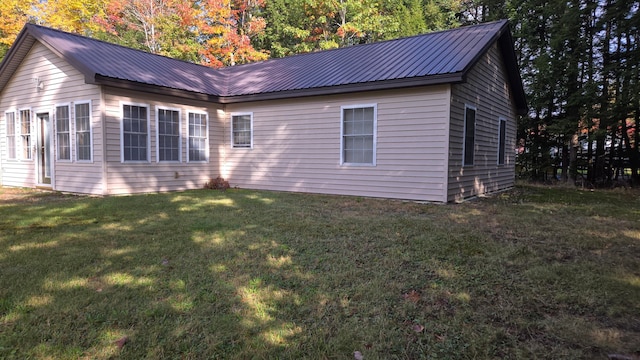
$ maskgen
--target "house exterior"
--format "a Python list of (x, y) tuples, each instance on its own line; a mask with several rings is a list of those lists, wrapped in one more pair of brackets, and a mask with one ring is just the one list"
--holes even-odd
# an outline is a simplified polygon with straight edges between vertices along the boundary
[(27, 23), (0, 66), (0, 183), (4, 186), (51, 188), (58, 191), (103, 195), (129, 194), (201, 188), (209, 178), (222, 176), (234, 186), (243, 188), (448, 202), (513, 187), (515, 174), (516, 117), (528, 111), (507, 21), (500, 21), (395, 40), (313, 53), (220, 69), (213, 69)]

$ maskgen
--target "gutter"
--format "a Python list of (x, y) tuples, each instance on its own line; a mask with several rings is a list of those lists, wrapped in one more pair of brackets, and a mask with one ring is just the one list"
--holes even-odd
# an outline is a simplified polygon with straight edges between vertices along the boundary
[(341, 94), (370, 91), (394, 89), (443, 84), (460, 83), (465, 81), (465, 73), (459, 72), (457, 73), (411, 78), (396, 79), (371, 82), (341, 85), (315, 88), (297, 89), (252, 94), (224, 95), (206, 94), (142, 83), (121, 79), (112, 78), (97, 74), (93, 79), (89, 79), (88, 83), (103, 85), (119, 88), (162, 95), (167, 95), (194, 100), (198, 100), (220, 104), (233, 104), (249, 102), (297, 98), (316, 96)]

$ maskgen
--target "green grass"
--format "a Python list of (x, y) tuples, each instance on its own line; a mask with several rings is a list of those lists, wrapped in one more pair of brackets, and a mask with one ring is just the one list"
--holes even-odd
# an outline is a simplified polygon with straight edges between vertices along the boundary
[[(385, 200), (241, 190), (184, 192), (123, 197), (95, 198), (0, 188), (0, 359), (105, 359), (178, 358), (189, 359), (304, 358), (353, 359), (357, 350), (367, 359), (606, 358), (608, 354), (640, 355), (640, 191), (583, 191), (522, 185), (510, 192), (455, 205), (435, 205)], [(115, 341), (125, 338), (127, 343), (120, 347)]]

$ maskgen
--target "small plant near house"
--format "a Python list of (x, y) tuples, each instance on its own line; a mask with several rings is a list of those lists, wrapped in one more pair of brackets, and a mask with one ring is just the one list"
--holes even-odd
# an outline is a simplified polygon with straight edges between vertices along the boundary
[(204, 188), (207, 189), (220, 190), (224, 191), (230, 188), (229, 182), (220, 176), (219, 176), (215, 178), (216, 179), (212, 178), (207, 182), (205, 183)]

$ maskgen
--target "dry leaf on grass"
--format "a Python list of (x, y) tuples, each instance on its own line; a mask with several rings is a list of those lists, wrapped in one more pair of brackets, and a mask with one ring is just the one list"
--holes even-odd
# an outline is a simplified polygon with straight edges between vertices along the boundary
[(118, 349), (122, 349), (124, 345), (128, 342), (128, 337), (126, 336), (124, 336), (114, 342), (117, 345)]
[(407, 293), (403, 294), (403, 298), (408, 301), (410, 301), (414, 303), (416, 303), (420, 300), (421, 296), (420, 293), (415, 290), (412, 290)]

